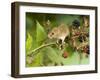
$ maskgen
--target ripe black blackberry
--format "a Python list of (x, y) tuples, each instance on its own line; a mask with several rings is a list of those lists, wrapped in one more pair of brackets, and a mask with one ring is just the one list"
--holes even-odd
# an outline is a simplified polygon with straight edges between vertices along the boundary
[(87, 48), (87, 52), (85, 53), (89, 54), (90, 53), (89, 50), (90, 52), (89, 45), (85, 48)]
[(78, 37), (78, 39), (81, 43), (82, 42), (86, 40), (86, 37), (81, 35)]
[(72, 23), (72, 26), (75, 28), (79, 28), (80, 27), (80, 23), (79, 20), (75, 19)]

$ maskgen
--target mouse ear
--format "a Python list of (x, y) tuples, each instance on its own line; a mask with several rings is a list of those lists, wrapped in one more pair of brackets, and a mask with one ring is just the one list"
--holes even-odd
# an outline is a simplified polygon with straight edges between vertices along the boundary
[(53, 32), (55, 32), (59, 29), (56, 27), (54, 29), (53, 27)]
[(61, 27), (66, 25), (63, 23), (60, 24)]

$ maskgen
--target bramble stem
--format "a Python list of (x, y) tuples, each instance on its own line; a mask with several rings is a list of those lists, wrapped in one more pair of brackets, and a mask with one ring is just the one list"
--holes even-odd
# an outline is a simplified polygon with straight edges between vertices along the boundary
[[(51, 43), (47, 44), (44, 44), (33, 50), (32, 50), (29, 52), (27, 53), (30, 55), (35, 52), (39, 50), (44, 47), (50, 46), (51, 45), (55, 45), (57, 43)], [(34, 55), (35, 55), (35, 54), (34, 53)]]

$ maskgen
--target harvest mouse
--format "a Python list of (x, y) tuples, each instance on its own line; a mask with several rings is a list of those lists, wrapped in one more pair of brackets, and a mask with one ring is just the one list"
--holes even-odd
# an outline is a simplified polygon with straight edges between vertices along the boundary
[(48, 38), (53, 39), (61, 40), (62, 42), (63, 43), (65, 39), (70, 33), (68, 26), (64, 24), (60, 24), (59, 26), (52, 29), (48, 34)]

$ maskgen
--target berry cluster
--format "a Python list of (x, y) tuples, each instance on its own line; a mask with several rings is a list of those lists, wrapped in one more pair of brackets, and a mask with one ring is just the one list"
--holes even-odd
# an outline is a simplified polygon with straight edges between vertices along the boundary
[(89, 55), (89, 44), (84, 44), (89, 42), (88, 41), (87, 39), (89, 38), (89, 32), (87, 32), (85, 31), (89, 29), (87, 28), (86, 28), (82, 26), (81, 27), (83, 28), (79, 28), (80, 26), (80, 22), (78, 20), (74, 20), (72, 23), (72, 30), (73, 34), (70, 36), (75, 38), (72, 38), (72, 45), (75, 50), (80, 51), (83, 53), (85, 53)]

